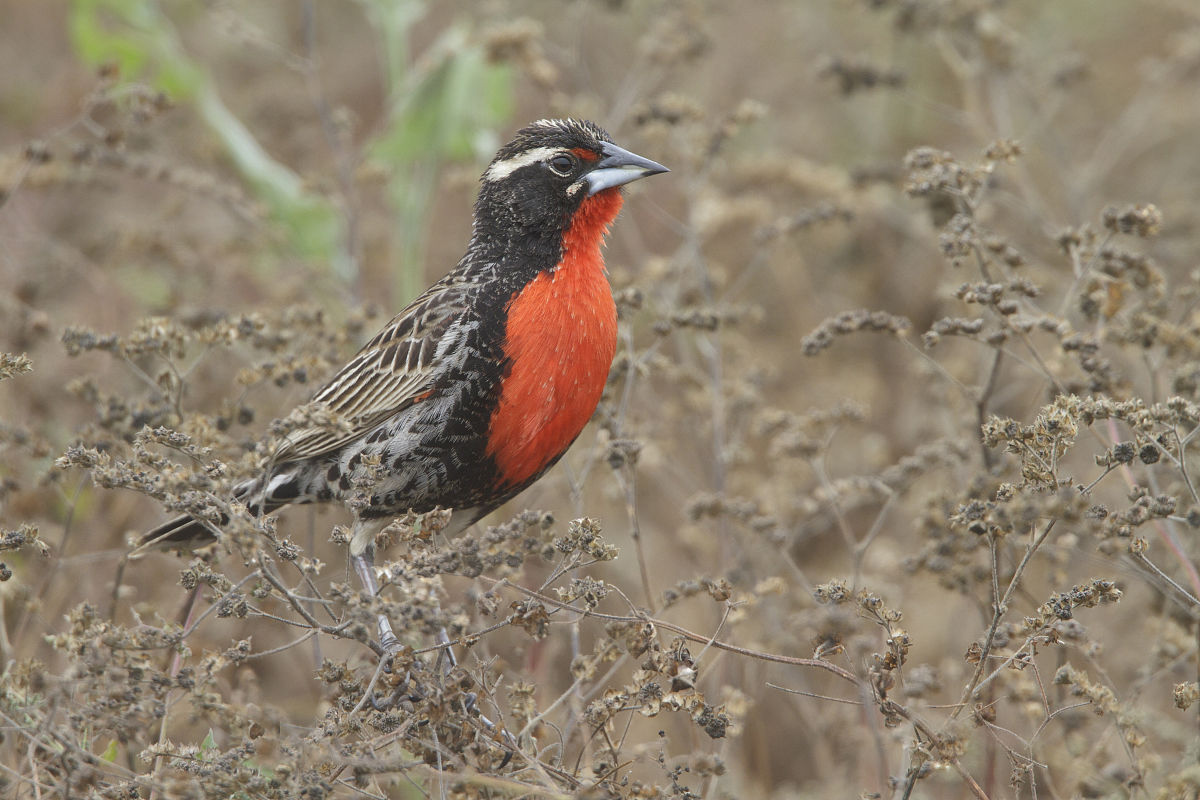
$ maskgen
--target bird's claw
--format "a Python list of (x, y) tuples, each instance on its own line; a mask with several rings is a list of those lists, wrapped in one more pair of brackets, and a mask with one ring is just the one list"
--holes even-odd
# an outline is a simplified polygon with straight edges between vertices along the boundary
[[(373, 691), (368, 698), (368, 703), (374, 710), (383, 712), (394, 709), (401, 701), (406, 700), (412, 703), (416, 703), (425, 698), (419, 688), (412, 685), (411, 672), (406, 672), (403, 679), (397, 682), (386, 699), (381, 700), (379, 695)], [(385, 673), (392, 674), (392, 665), (390, 661), (383, 668)]]

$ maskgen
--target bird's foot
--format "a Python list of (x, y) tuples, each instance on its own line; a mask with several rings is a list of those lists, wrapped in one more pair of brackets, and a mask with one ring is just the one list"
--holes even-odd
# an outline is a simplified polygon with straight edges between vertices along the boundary
[(383, 652), (382, 657), (389, 659), (400, 651), (401, 645), (398, 639), (390, 628), (385, 632), (381, 632), (380, 641), (380, 647)]
[(401, 648), (401, 644), (396, 636), (389, 620), (385, 615), (379, 615), (378, 622), (379, 640), (383, 658), (391, 658), (397, 654)]
[(421, 700), (423, 696), (420, 691), (412, 686), (410, 673), (406, 673), (403, 679), (398, 681), (392, 689), (390, 693), (385, 696), (373, 691), (368, 698), (368, 703), (374, 710), (382, 712), (393, 710), (405, 700), (415, 704)]

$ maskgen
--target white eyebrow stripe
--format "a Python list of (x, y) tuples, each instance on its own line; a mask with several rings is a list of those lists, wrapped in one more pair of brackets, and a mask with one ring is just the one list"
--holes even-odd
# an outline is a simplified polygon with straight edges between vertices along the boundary
[(488, 169), (484, 175), (484, 181), (490, 182), (503, 180), (519, 169), (546, 159), (559, 151), (559, 148), (539, 147), (519, 154), (493, 164)]

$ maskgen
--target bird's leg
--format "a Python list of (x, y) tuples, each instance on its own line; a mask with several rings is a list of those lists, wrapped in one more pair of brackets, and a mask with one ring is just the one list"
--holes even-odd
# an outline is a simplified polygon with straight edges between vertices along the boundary
[(438, 643), (445, 646), (438, 658), (439, 666), (444, 658), (447, 663), (443, 671), (447, 673), (458, 665), (457, 659), (454, 653), (453, 647), (446, 628), (443, 625), (438, 632)]
[[(374, 569), (373, 547), (366, 550), (363, 554), (350, 556), (355, 569), (366, 591), (373, 596), (378, 595), (378, 585), (375, 578)], [(380, 614), (378, 618), (378, 628), (381, 647), (386, 651), (392, 651), (400, 644), (386, 615)]]
[[(377, 596), (379, 589), (374, 570), (374, 538), (380, 526), (356, 519), (350, 546), (350, 558), (365, 590), (372, 596)], [(447, 630), (443, 626), (438, 633), (438, 643), (445, 646), (439, 653), (435, 666), (441, 666), (443, 675), (448, 675), (458, 664)], [(393, 653), (398, 647), (399, 643), (389, 619), (382, 613), (378, 618), (380, 645), (386, 653)], [(464, 709), (469, 713), (474, 713), (478, 695), (474, 693), (466, 693), (463, 700)], [(481, 719), (487, 727), (494, 728), (494, 723), (481, 715)], [(373, 699), (371, 704), (379, 708)]]
[[(378, 595), (379, 589), (374, 570), (374, 539), (378, 525), (356, 520), (350, 546), (350, 558), (365, 590), (373, 597)], [(378, 627), (380, 644), (384, 651), (390, 653), (396, 650), (399, 644), (389, 619), (383, 613), (378, 616)]]
[[(445, 646), (439, 653), (435, 666), (442, 666), (442, 675), (447, 675), (459, 665), (446, 629), (443, 625), (438, 632), (438, 643)], [(473, 692), (464, 693), (464, 710), (470, 713), (474, 710), (477, 699), (477, 695)], [(494, 727), (485, 717), (481, 717), (489, 727)]]

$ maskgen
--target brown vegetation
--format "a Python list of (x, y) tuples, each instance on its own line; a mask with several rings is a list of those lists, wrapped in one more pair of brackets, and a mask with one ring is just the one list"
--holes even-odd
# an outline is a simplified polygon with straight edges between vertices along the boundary
[[(0, 478), (1, 573), (0, 783), (7, 797), (590, 797), (1196, 798), (1200, 546), (1200, 268), (1200, 10), (1186, 2), (940, 0), (717, 3), (677, 0), (436, 2), (407, 22), (386, 3), (4, 2), (0, 1)], [(500, 137), (531, 118), (588, 116), (673, 173), (632, 191), (607, 252), (623, 325), (618, 358), (599, 414), (558, 468), (487, 523), (447, 542), (435, 517), (397, 521), (381, 598), (362, 597), (345, 568), (345, 510), (298, 508), (261, 520), (229, 506), (228, 487), (257, 467), (254, 445), (392, 312), (457, 260), (467, 239), (474, 178)], [(219, 546), (201, 554), (152, 553), (127, 562), (128, 540), (176, 511), (217, 505), (233, 517)], [(405, 649), (385, 672), (369, 644), (378, 609), (402, 627)], [(460, 665), (445, 669), (441, 629), (452, 638)]]

